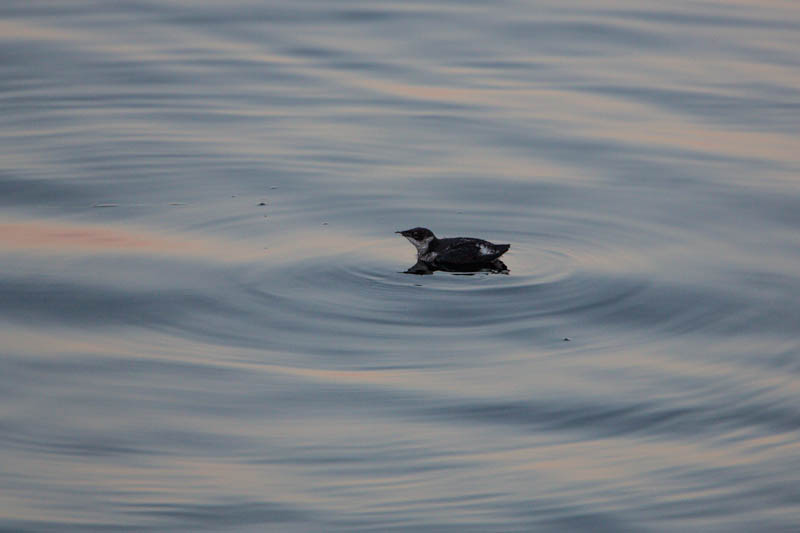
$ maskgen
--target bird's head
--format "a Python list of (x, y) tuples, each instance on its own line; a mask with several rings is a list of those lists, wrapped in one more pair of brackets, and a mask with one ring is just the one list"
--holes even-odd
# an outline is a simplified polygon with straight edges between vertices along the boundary
[(396, 232), (408, 239), (411, 244), (415, 246), (419, 253), (424, 253), (428, 248), (430, 244), (435, 238), (435, 236), (429, 229), (420, 227), (410, 229)]

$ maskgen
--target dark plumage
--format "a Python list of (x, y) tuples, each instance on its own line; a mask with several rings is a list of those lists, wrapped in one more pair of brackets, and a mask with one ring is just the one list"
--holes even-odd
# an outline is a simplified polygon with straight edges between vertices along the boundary
[(417, 227), (408, 230), (396, 232), (407, 238), (418, 251), (418, 260), (438, 267), (463, 269), (473, 267), (479, 268), (493, 263), (510, 248), (510, 244), (495, 244), (481, 239), (462, 237), (438, 239), (428, 228)]

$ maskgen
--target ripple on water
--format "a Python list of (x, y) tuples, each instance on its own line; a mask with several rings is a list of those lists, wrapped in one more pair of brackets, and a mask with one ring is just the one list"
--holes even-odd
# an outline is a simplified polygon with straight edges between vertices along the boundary
[[(585, 212), (561, 210), (558, 214), (535, 212), (520, 224), (520, 212), (512, 212), (517, 230), (503, 234), (503, 240), (512, 243), (512, 249), (504, 258), (511, 271), (508, 275), (484, 273), (468, 276), (439, 272), (429, 276), (417, 276), (404, 273), (414, 260), (413, 250), (403, 241), (393, 237), (369, 238), (332, 225), (286, 233), (291, 224), (286, 213), (264, 228), (264, 256), (218, 271), (219, 302), (237, 319), (220, 318), (196, 321), (187, 328), (206, 336), (211, 330), (238, 343), (297, 352), (375, 353), (394, 340), (431, 338), (431, 342), (470, 342), (489, 351), (501, 341), (531, 342), (539, 337), (552, 338), (577, 337), (606, 345), (615, 345), (615, 331), (627, 331), (624, 342), (633, 342), (631, 324), (643, 342), (661, 342), (680, 335), (726, 331), (742, 321), (747, 313), (736, 306), (736, 297), (711, 287), (699, 288), (696, 284), (665, 279), (657, 263), (682, 236), (675, 229), (653, 223), (633, 225), (623, 216), (591, 218)], [(249, 223), (245, 216), (232, 222), (237, 225)], [(539, 228), (535, 233), (518, 228)], [(325, 214), (335, 221), (337, 212)]]
[(468, 276), (439, 272), (429, 276), (415, 276), (404, 272), (414, 255), (406, 245), (394, 239), (383, 239), (336, 251), (323, 248), (319, 255), (295, 260), (266, 261), (244, 265), (233, 273), (231, 302), (239, 305), (248, 322), (252, 343), (262, 339), (266, 331), (281, 334), (271, 336), (267, 345), (288, 350), (335, 349), (336, 353), (374, 351), (389, 340), (428, 336), (437, 341), (471, 342), (490, 351), (499, 340), (507, 341), (515, 335), (529, 336), (541, 330), (561, 339), (567, 334), (558, 332), (558, 326), (567, 322), (577, 313), (594, 314), (609, 313), (624, 306), (645, 284), (595, 275), (581, 268), (582, 258), (571, 250), (537, 246), (520, 239), (508, 255), (509, 275), (485, 273)]

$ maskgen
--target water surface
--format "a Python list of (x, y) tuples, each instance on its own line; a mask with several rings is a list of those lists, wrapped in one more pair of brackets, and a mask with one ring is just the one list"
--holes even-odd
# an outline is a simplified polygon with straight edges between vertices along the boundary
[[(167, 2), (9, 1), (0, 6), (0, 391), (0, 531), (794, 531), (800, 528), (800, 231), (800, 120), (800, 8), (793, 2), (498, 2)], [(473, 236), (511, 245), (507, 274), (408, 276), (415, 251), (393, 231), (420, 225), (442, 236)]]

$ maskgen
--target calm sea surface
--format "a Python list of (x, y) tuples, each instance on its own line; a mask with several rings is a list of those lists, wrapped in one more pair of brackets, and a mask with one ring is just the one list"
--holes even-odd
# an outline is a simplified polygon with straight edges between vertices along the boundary
[[(0, 14), (0, 532), (176, 531), (377, 532), (787, 532), (800, 530), (800, 3), (791, 0), (657, 1), (199, 1), (3, 0)], [(426, 225), (441, 236), (472, 236), (513, 245), (504, 258), (511, 273), (405, 275), (416, 254), (394, 231)]]

